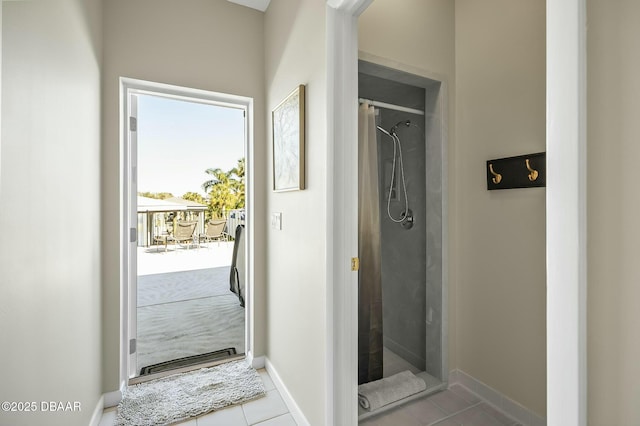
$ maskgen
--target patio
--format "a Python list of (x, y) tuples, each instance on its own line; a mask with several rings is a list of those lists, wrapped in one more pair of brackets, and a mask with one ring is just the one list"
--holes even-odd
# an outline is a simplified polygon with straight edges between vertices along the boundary
[(238, 354), (244, 353), (244, 312), (236, 295), (229, 290), (229, 275), (234, 242), (214, 242), (193, 246), (169, 245), (168, 250), (157, 250), (155, 246), (138, 248), (137, 331), (137, 369), (162, 362), (234, 347)]

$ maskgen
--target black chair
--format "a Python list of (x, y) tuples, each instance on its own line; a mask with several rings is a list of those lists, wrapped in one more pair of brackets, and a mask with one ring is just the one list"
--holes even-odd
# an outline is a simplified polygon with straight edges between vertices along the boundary
[(245, 307), (245, 301), (244, 299), (246, 286), (245, 279), (246, 264), (245, 259), (244, 225), (237, 225), (235, 232), (235, 239), (233, 251), (232, 262), (230, 272), (230, 291), (236, 294), (240, 301), (240, 306)]

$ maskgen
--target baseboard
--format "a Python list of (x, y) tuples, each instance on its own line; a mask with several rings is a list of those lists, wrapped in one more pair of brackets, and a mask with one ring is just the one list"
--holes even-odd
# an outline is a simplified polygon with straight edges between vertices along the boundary
[(104, 408), (109, 408), (114, 407), (118, 405), (122, 399), (122, 395), (126, 385), (123, 381), (119, 390), (114, 391), (103, 394), (104, 402)]
[(527, 408), (461, 370), (457, 369), (450, 372), (449, 377), (449, 385), (456, 384), (460, 384), (476, 394), (485, 401), (511, 417), (520, 423), (524, 426), (546, 426), (546, 420)]
[(426, 360), (415, 354), (394, 340), (388, 337), (383, 336), (383, 346), (389, 350), (420, 369), (425, 371)]
[(265, 368), (265, 357), (263, 356), (254, 357), (252, 353), (253, 352), (248, 351), (246, 355), (246, 359), (248, 363), (252, 368), (257, 369)]
[(298, 426), (310, 426), (309, 422), (304, 415), (292, 396), (273, 365), (267, 357), (260, 357), (263, 358), (266, 369), (288, 408), (290, 413), (296, 422)]
[(101, 420), (103, 411), (104, 411), (104, 395), (102, 395), (99, 399), (94, 410), (90, 421), (89, 426), (99, 426), (99, 424)]

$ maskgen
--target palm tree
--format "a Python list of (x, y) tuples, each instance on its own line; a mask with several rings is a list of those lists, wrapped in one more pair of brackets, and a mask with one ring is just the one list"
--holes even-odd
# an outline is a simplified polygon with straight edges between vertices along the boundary
[(229, 181), (229, 177), (227, 173), (223, 171), (219, 167), (214, 169), (210, 168), (206, 170), (205, 169), (205, 173), (212, 176), (212, 179), (205, 181), (202, 185), (203, 190), (208, 193), (211, 190), (216, 186), (223, 185)]
[(229, 175), (232, 176), (234, 175), (238, 178), (232, 180), (232, 185), (233, 189), (237, 196), (237, 204), (234, 208), (245, 208), (245, 158), (239, 159), (236, 167), (235, 167), (229, 171)]
[(232, 173), (239, 177), (240, 179), (244, 180), (245, 172), (245, 159), (244, 157), (239, 159), (236, 167), (230, 170), (230, 173)]
[(230, 176), (219, 168), (214, 169), (210, 168), (204, 172), (212, 176), (212, 179), (205, 181), (202, 186), (203, 190), (209, 194), (209, 213), (213, 219), (213, 217), (223, 217), (225, 211), (232, 202), (231, 198), (233, 194)]
[(224, 217), (225, 212), (229, 210), (241, 208), (245, 207), (245, 186), (244, 182), (245, 168), (245, 159), (242, 158), (238, 160), (238, 165), (226, 173), (221, 168), (210, 168), (204, 172), (213, 177), (202, 184), (202, 189), (209, 194), (209, 217)]

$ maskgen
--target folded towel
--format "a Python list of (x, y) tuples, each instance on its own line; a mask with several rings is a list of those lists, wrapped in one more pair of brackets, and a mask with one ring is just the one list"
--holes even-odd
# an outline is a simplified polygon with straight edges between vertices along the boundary
[(424, 381), (407, 370), (389, 377), (363, 384), (358, 386), (358, 399), (361, 406), (369, 411), (373, 411), (381, 407), (397, 401), (427, 389)]

